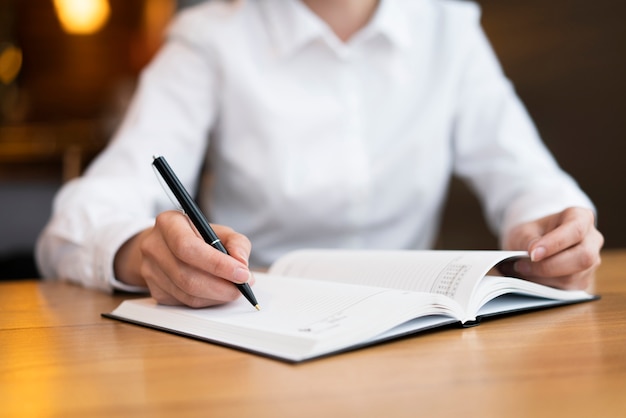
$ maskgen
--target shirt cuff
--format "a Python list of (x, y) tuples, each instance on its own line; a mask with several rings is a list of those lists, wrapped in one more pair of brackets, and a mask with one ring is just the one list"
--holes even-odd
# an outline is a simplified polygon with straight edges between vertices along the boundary
[(117, 252), (122, 245), (129, 239), (145, 229), (154, 225), (154, 219), (146, 219), (139, 221), (120, 222), (113, 224), (109, 224), (94, 234), (94, 246), (96, 256), (94, 260), (94, 268), (96, 283), (97, 287), (108, 291), (119, 290), (135, 293), (144, 293), (148, 292), (148, 287), (128, 285), (116, 278), (114, 272), (114, 259)]

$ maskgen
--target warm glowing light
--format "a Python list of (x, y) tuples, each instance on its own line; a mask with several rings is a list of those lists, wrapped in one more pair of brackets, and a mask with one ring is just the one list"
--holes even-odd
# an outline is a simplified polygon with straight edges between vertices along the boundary
[(0, 82), (6, 85), (10, 84), (17, 76), (20, 70), (22, 63), (22, 51), (18, 48), (9, 44), (3, 48), (0, 44)]
[(96, 32), (102, 28), (109, 18), (110, 12), (110, 5), (108, 0), (54, 0), (55, 10), (63, 28), (67, 33), (74, 34), (91, 34)]

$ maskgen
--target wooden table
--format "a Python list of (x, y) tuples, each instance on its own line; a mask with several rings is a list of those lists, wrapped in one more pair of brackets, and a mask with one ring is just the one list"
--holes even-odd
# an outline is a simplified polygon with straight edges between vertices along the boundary
[(473, 328), (435, 332), (302, 364), (293, 365), (100, 317), (100, 313), (111, 311), (126, 295), (107, 295), (69, 284), (30, 281), (0, 283), (0, 417), (119, 417), (123, 416), (284, 417), (394, 417), (399, 416), (562, 417), (626, 417), (626, 251), (605, 251), (596, 289), (603, 297), (599, 301), (498, 319)]

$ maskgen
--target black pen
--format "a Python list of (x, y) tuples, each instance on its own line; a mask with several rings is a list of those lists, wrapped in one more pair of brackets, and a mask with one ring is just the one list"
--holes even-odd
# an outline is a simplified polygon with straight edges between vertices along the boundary
[[(229, 254), (224, 246), (193, 199), (189, 194), (163, 156), (155, 156), (152, 163), (179, 203), (184, 213), (188, 216), (203, 238), (208, 244), (225, 254)], [(261, 310), (250, 287), (247, 283), (234, 283), (246, 299), (258, 310)]]

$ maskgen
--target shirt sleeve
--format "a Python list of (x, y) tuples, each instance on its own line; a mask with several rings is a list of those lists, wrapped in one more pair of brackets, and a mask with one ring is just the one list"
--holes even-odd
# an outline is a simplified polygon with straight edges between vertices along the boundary
[(121, 126), (109, 145), (93, 162), (82, 177), (64, 185), (55, 198), (51, 218), (38, 239), (36, 257), (41, 274), (45, 277), (66, 279), (89, 287), (107, 290), (145, 291), (146, 289), (129, 286), (114, 275), (113, 263), (116, 252), (124, 242), (142, 230), (153, 225), (155, 216), (160, 212), (173, 207), (151, 168), (152, 156), (165, 155), (188, 190), (195, 190), (204, 159), (208, 135), (216, 116), (215, 96), (216, 70), (206, 45), (199, 45), (197, 38), (199, 20), (192, 15), (184, 15), (171, 26), (166, 44), (147, 68), (142, 72), (137, 89)]
[(466, 46), (461, 65), (466, 69), (458, 87), (459, 97), (454, 129), (455, 172), (467, 182), (481, 200), (487, 221), (494, 232), (501, 238), (515, 225), (543, 217), (573, 206), (594, 208), (591, 201), (572, 178), (561, 169), (542, 141), (528, 113), (502, 69), (480, 25), (479, 10), (475, 8), (473, 24), (468, 27), (465, 38)]

